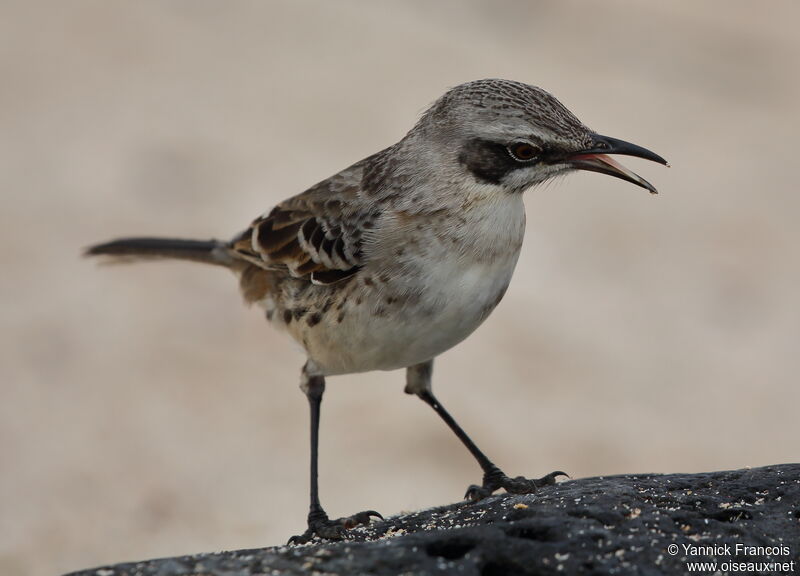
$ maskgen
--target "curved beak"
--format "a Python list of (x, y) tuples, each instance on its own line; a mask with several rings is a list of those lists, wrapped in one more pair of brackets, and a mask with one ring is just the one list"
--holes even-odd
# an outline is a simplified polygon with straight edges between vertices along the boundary
[(576, 169), (598, 172), (623, 179), (646, 189), (653, 194), (657, 194), (656, 188), (646, 180), (628, 169), (607, 155), (616, 154), (633, 156), (657, 162), (664, 165), (669, 166), (665, 159), (651, 151), (637, 145), (625, 141), (610, 137), (598, 135), (593, 135), (592, 145), (588, 148), (569, 155), (567, 159), (567, 164)]

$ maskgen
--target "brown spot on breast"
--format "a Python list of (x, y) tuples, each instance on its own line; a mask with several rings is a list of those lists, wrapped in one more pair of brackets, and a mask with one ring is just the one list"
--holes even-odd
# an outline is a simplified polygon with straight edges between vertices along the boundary
[(314, 313), (307, 318), (307, 323), (309, 327), (312, 327), (318, 324), (321, 320), (321, 314), (319, 313)]
[(292, 318), (292, 311), (288, 309), (287, 309), (283, 311), (283, 317), (284, 323), (288, 324), (291, 322)]
[(298, 320), (302, 318), (307, 312), (307, 308), (303, 308), (301, 307), (299, 308), (295, 308), (292, 312), (293, 317)]

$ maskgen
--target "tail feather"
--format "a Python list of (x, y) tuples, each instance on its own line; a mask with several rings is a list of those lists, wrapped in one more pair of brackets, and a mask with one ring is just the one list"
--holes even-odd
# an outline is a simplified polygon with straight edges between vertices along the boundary
[(109, 256), (118, 261), (133, 261), (147, 259), (180, 259), (230, 267), (234, 263), (226, 244), (217, 240), (198, 240), (146, 237), (134, 237), (117, 239), (109, 242), (95, 245), (88, 248), (83, 253), (87, 256)]

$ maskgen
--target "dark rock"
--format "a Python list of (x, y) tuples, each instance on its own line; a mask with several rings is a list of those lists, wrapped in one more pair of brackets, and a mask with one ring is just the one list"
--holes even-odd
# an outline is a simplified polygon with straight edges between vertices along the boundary
[[(486, 576), (539, 574), (687, 574), (687, 562), (718, 562), (717, 568), (708, 567), (700, 573), (754, 572), (787, 573), (800, 571), (800, 463), (752, 469), (696, 474), (617, 476), (572, 480), (542, 489), (535, 495), (497, 495), (475, 504), (461, 503), (399, 516), (351, 531), (349, 540), (207, 554), (123, 564), (77, 572), (71, 576), (162, 576), (195, 575), (244, 576), (259, 574), (457, 574)], [(736, 545), (763, 548), (737, 551)], [(726, 567), (723, 562), (755, 563)], [(671, 544), (678, 545), (677, 555), (668, 551)], [(708, 547), (700, 552), (686, 547)]]

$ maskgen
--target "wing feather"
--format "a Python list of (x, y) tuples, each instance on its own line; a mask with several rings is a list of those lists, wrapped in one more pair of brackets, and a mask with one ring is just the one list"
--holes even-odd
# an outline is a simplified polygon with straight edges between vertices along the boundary
[(380, 213), (375, 202), (370, 201), (363, 189), (365, 170), (381, 153), (358, 163), (302, 193), (279, 204), (265, 216), (258, 219), (230, 243), (231, 249), (253, 264), (270, 269), (284, 269), (293, 277), (306, 279), (313, 284), (330, 284), (350, 278), (363, 267), (363, 230), (372, 228)]

